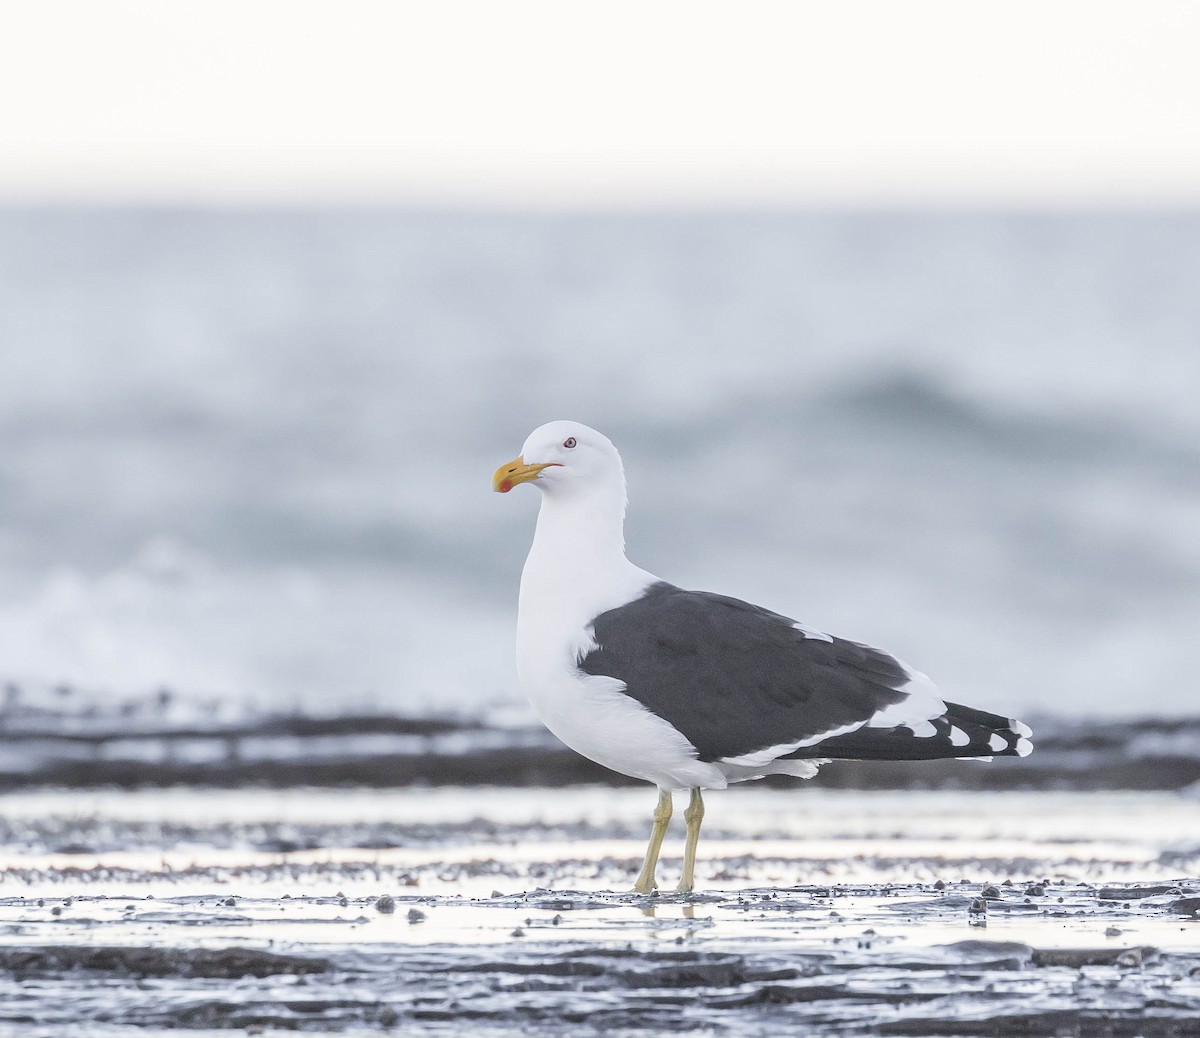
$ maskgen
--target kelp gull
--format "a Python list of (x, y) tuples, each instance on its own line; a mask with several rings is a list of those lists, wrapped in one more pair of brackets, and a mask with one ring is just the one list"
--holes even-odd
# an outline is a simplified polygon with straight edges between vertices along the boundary
[(691, 790), (681, 892), (693, 890), (695, 853), (703, 811), (701, 791), (778, 773), (808, 778), (830, 759), (911, 760), (1028, 755), (1030, 728), (1014, 719), (941, 700), (931, 680), (883, 651), (817, 631), (778, 613), (726, 596), (678, 588), (629, 562), (624, 553), (625, 479), (620, 455), (607, 437), (577, 422), (557, 421), (541, 426), (527, 438), (519, 457), (494, 472), (493, 489), (502, 493), (530, 481), (543, 493), (534, 540), (522, 572), (516, 658), (521, 682), (545, 725), (569, 747), (609, 769), (654, 783), (660, 789), (649, 846), (634, 889), (647, 893), (655, 887), (655, 867), (672, 808), (672, 791)]

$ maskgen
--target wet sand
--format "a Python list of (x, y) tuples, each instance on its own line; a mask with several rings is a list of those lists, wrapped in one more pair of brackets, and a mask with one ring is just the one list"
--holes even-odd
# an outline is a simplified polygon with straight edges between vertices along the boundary
[[(1174, 794), (872, 793), (745, 787), (710, 797), (695, 895), (625, 893), (637, 866), (653, 797), (645, 789), (565, 789), (34, 791), (0, 797), (0, 1031), (16, 1035), (140, 1035), (212, 1030), (509, 1035), (587, 1033), (999, 1035), (1016, 1034), (1200, 1035), (1200, 806)], [(681, 833), (671, 830), (659, 878), (666, 888), (678, 878)]]

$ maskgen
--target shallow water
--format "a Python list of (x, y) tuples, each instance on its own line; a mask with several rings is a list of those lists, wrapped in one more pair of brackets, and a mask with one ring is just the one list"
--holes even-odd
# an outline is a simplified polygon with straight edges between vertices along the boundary
[[(19, 1035), (140, 1035), (227, 1027), (355, 1033), (561, 1034), (565, 1031), (648, 1034), (672, 1031), (738, 1036), (800, 1029), (806, 1033), (975, 1034), (1035, 1033), (1192, 1034), (1200, 1017), (1200, 840), (1195, 835), (1196, 803), (1173, 794), (865, 793), (747, 788), (710, 795), (694, 895), (630, 895), (654, 796), (645, 790), (582, 789), (292, 790), (27, 793), (0, 798), (6, 826), (0, 864), (0, 1027)], [(679, 872), (680, 832), (671, 831), (659, 877), (666, 891)]]

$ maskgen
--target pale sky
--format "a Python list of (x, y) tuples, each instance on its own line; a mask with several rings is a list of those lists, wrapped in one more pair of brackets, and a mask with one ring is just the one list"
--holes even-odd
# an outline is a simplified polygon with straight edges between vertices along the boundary
[(188, 0), (0, 0), (0, 200), (112, 200), (239, 203), (374, 202), (517, 206), (863, 204), (1174, 205), (1200, 202), (1200, 4), (1192, 0), (874, 0), (690, 2), (533, 0)]

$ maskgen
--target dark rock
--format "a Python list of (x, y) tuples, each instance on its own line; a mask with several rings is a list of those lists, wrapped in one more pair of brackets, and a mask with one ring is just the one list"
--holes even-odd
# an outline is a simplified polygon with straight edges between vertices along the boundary
[(1173, 901), (1169, 906), (1172, 912), (1185, 915), (1197, 916), (1200, 912), (1200, 897), (1185, 897)]
[(1141, 964), (1145, 958), (1157, 954), (1157, 949), (1150, 947), (1137, 948), (1065, 949), (1035, 949), (1032, 956), (1034, 966), (1079, 968), (1083, 966), (1098, 965), (1136, 966)]
[(1135, 900), (1163, 894), (1181, 894), (1182, 890), (1178, 886), (1166, 885), (1147, 885), (1143, 886), (1103, 887), (1097, 892), (1097, 899), (1107, 901), (1122, 901)]
[(323, 973), (330, 969), (330, 961), (324, 958), (277, 954), (253, 949), (182, 949), (142, 947), (45, 946), (34, 949), (0, 950), (0, 969), (24, 976), (61, 973), (70, 970), (80, 970), (148, 977), (184, 976), (221, 979), (238, 979), (245, 976), (264, 977), (280, 975)]

